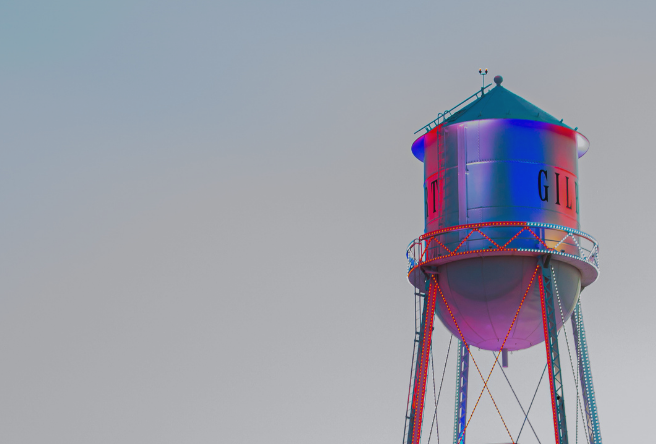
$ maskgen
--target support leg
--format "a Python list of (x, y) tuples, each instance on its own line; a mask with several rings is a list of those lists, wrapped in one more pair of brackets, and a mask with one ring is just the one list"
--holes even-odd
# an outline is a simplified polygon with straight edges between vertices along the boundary
[(591, 444), (602, 444), (602, 440), (601, 436), (596, 404), (595, 394), (593, 384), (590, 364), (587, 343), (580, 302), (577, 302), (574, 313), (571, 318), (572, 326), (579, 365), (579, 369), (581, 385), (584, 402), (588, 430), (588, 434), (591, 439)]
[(463, 341), (458, 341), (458, 349), (457, 372), (454, 423), (454, 444), (465, 444), (465, 433), (467, 409), (468, 380), (469, 360), (469, 352)]
[(407, 444), (419, 444), (420, 442), (425, 396), (426, 384), (430, 355), (430, 351), (435, 311), (436, 290), (432, 278), (427, 280), (427, 290), (424, 300), (421, 326), (418, 339), (419, 343), (417, 357), (413, 379), (413, 393), (408, 434), (406, 441)]
[(544, 257), (540, 257), (539, 262), (542, 273), (539, 280), (543, 322), (547, 357), (548, 371), (550, 382), (553, 417), (555, 432), (556, 444), (568, 444), (568, 440), (562, 379), (557, 332), (556, 316), (552, 283), (552, 274), (550, 263), (551, 255)]

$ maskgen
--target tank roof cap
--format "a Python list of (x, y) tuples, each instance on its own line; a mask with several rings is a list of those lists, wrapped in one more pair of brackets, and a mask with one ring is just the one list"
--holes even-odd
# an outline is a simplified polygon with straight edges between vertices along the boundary
[(500, 86), (503, 81), (503, 77), (500, 75), (498, 75), (494, 77), (494, 81), (498, 87), (499, 86)]

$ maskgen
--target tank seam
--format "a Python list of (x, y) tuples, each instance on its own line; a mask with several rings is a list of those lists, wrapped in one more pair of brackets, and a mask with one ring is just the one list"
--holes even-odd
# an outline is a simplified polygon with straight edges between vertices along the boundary
[(569, 170), (559, 166), (553, 164), (542, 162), (533, 161), (525, 160), (519, 160), (497, 159), (486, 159), (472, 162), (468, 162), (467, 165), (483, 164), (490, 163), (522, 163), (536, 165), (543, 165), (552, 167), (559, 170), (564, 171), (577, 177), (578, 178), (577, 174)]

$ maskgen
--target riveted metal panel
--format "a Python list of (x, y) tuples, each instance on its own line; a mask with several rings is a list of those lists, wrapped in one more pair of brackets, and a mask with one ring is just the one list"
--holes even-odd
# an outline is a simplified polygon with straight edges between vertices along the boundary
[(492, 119), (460, 123), (449, 126), (440, 126), (426, 135), (426, 180), (427, 198), (431, 203), (435, 200), (435, 211), (428, 211), (426, 222), (426, 232), (460, 224), (494, 221), (526, 221), (552, 223), (579, 229), (579, 220), (577, 139), (574, 130), (538, 121), (506, 119)]

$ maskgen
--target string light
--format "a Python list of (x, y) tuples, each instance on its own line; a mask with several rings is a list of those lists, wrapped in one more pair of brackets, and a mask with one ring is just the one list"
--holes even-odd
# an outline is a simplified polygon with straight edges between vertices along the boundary
[[(425, 234), (411, 243), (407, 250), (406, 255), (409, 263), (408, 268), (408, 279), (424, 265), (440, 261), (440, 263), (448, 262), (450, 258), (466, 255), (488, 255), (498, 253), (534, 253), (543, 254), (547, 252), (556, 255), (580, 261), (592, 266), (597, 276), (599, 272), (598, 244), (594, 238), (578, 230), (558, 225), (533, 222), (484, 222), (486, 223), (466, 224), (445, 228), (431, 232)], [(500, 245), (480, 229), (490, 227), (521, 227), (521, 229), (504, 244)], [(564, 231), (566, 235), (553, 247), (549, 247), (539, 235), (529, 227), (542, 228)], [(528, 231), (545, 248), (507, 248), (511, 243), (521, 235), (524, 231)], [(449, 249), (437, 236), (463, 230), (470, 230), (453, 250)], [(464, 251), (459, 251), (467, 241), (474, 242), (470, 238), (474, 232), (478, 232), (482, 237), (490, 243), (490, 247)], [(579, 256), (556, 250), (568, 237), (572, 237), (579, 252)], [(580, 243), (575, 239), (574, 234), (589, 241), (592, 245), (587, 256)], [(447, 253), (441, 254), (436, 244), (445, 249)], [(431, 248), (432, 243), (436, 246)]]
[(526, 227), (524, 227), (517, 233), (500, 248), (504, 249), (514, 240), (523, 232), (528, 228)]
[(501, 419), (503, 424), (513, 443), (514, 441), (491, 393), (487, 385), (498, 360), (501, 351), (504, 347), (510, 334), (525, 300), (535, 279), (539, 266), (539, 264), (534, 271), (534, 272), (513, 319), (499, 351), (488, 376), (485, 380), (473, 356), (470, 351), (468, 343), (464, 338), (464, 336), (450, 307), (444, 296), (438, 283), (434, 276), (430, 277), (436, 285), (442, 299), (451, 317), (463, 343), (467, 349), (481, 378), (484, 382), (484, 386), (471, 413), (468, 421), (458, 442), (459, 444), (468, 426), (479, 403), (483, 393), (487, 390), (495, 407)]
[[(493, 371), (498, 361), (500, 355), (516, 321), (522, 306), (531, 288), (538, 270), (539, 268), (539, 264), (534, 271), (528, 286), (524, 294), (517, 310), (502, 344), (499, 351), (496, 355), (495, 361), (492, 366), (487, 378), (484, 382), (484, 388), (479, 395), (479, 396), (465, 428), (465, 431), (474, 414), (474, 413), (485, 389)], [(506, 426), (506, 431), (507, 429), (512, 441), (513, 439)], [(505, 427), (505, 422), (502, 417), (504, 424)], [(493, 401), (496, 408), (496, 403)], [(501, 416), (499, 411), (497, 407), (500, 416)], [(489, 394), (489, 388), (488, 391)]]
[(420, 443), (421, 427), (425, 400), (423, 395), (425, 391), (428, 368), (429, 361), (435, 310), (436, 291), (433, 285), (430, 284), (425, 307), (423, 324), (424, 328), (424, 334), (422, 340), (419, 360), (420, 364), (415, 377), (415, 383), (413, 401), (413, 408), (415, 412), (415, 416), (413, 426), (413, 442)]
[[(543, 277), (541, 274), (539, 277), (539, 284), (541, 304), (543, 323), (543, 327), (547, 354), (548, 368), (552, 369), (551, 349), (551, 345), (549, 341), (548, 327), (547, 325), (546, 312), (545, 297)], [(549, 371), (552, 410), (554, 421), (555, 435), (557, 440), (556, 444), (560, 444), (560, 438), (557, 418), (557, 414), (554, 391), (553, 371)]]
[[(530, 222), (485, 222), (487, 223), (466, 224), (436, 230), (425, 234), (411, 243), (406, 253), (409, 263), (408, 278), (412, 280), (412, 275), (426, 265), (449, 262), (460, 257), (493, 255), (518, 253), (523, 254), (531, 253), (540, 254), (548, 253), (583, 262), (591, 266), (599, 275), (598, 244), (594, 238), (580, 231), (559, 225)], [(538, 263), (501, 346), (488, 376), (484, 378), (452, 311), (434, 275), (432, 276), (428, 294), (429, 298), (427, 304), (431, 304), (434, 310), (437, 291), (439, 293), (464, 345), (469, 353), (480, 377), (484, 385), (469, 418), (457, 443), (460, 443), (484, 392), (487, 391), (513, 443), (513, 439), (488, 386), (488, 382), (516, 322), (520, 311), (533, 284), (540, 267)], [(513, 228), (521, 228), (508, 241), (501, 245), (481, 230), (487, 228)], [(421, 432), (420, 427), (425, 400), (416, 392), (412, 403), (416, 413), (415, 419), (414, 442), (419, 442)], [(548, 365), (552, 367), (551, 347), (547, 332), (543, 276), (538, 277), (547, 352)], [(429, 354), (423, 344), (420, 359), (421, 367), (415, 383), (417, 390), (425, 389)], [(537, 248), (508, 248), (524, 231), (528, 231), (538, 242)], [(549, 247), (545, 241), (553, 244), (553, 241), (541, 238), (531, 227), (564, 232), (564, 237), (553, 247)], [(459, 231), (469, 231), (452, 251), (437, 237)], [(556, 249), (571, 237), (578, 250), (578, 255), (570, 254)], [(489, 247), (463, 251), (459, 251), (465, 245), (478, 240), (489, 243)], [(550, 374), (550, 387), (552, 398), (552, 409), (555, 419), (557, 411), (554, 394), (553, 374)], [(580, 243), (574, 236), (582, 238), (593, 244), (587, 256)], [(482, 238), (470, 239), (476, 231)], [(560, 443), (557, 424), (554, 424), (558, 441)], [(426, 320), (425, 324), (432, 328), (433, 322)], [(438, 245), (445, 250), (440, 251)]]
[(479, 233), (493, 244), (498, 248), (501, 249), (503, 248), (500, 246), (493, 240), (479, 229), (475, 229), (474, 231), (476, 231)]

